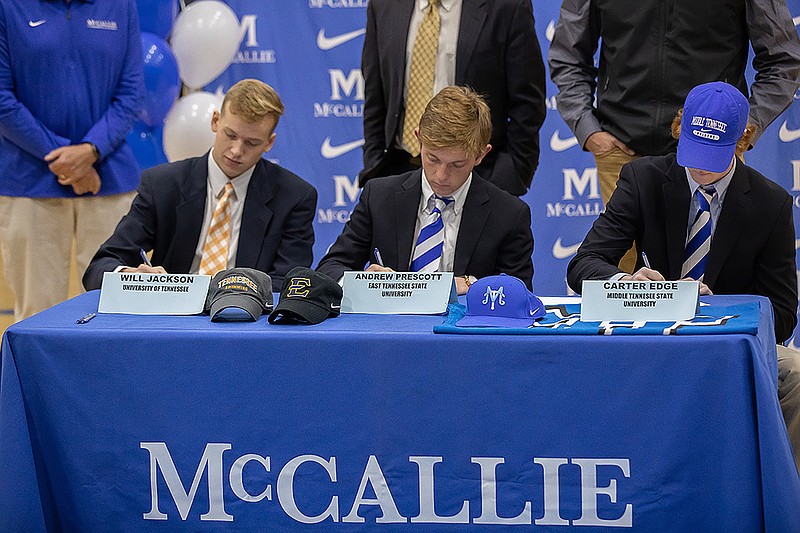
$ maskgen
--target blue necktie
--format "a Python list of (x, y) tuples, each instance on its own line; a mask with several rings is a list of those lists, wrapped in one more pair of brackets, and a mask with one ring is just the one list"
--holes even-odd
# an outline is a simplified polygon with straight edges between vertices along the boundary
[(711, 247), (712, 227), (710, 205), (716, 193), (715, 187), (698, 187), (695, 192), (699, 207), (697, 215), (688, 235), (681, 274), (681, 278), (688, 277), (702, 282), (704, 276), (706, 260)]
[(433, 272), (438, 271), (440, 264), (443, 249), (444, 237), (444, 225), (442, 219), (442, 212), (445, 207), (453, 202), (453, 198), (445, 197), (433, 196), (431, 200), (434, 204), (430, 217), (433, 219), (419, 231), (420, 233), (417, 239), (410, 267), (410, 270), (414, 272)]

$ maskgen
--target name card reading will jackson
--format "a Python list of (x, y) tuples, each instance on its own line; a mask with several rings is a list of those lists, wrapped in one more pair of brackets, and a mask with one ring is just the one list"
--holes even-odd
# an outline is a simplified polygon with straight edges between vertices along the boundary
[(699, 281), (594, 281), (583, 281), (582, 292), (581, 321), (669, 321), (688, 320), (695, 316), (699, 302)]
[(107, 271), (103, 276), (98, 312), (103, 313), (181, 315), (199, 314), (203, 312), (206, 297), (211, 277), (207, 275), (173, 274), (154, 274), (123, 272), (112, 273)]
[(344, 273), (341, 313), (399, 314), (440, 314), (445, 312), (450, 301), (455, 301), (456, 297), (452, 273), (438, 272), (429, 273), (409, 272), (382, 272), (350, 271)]

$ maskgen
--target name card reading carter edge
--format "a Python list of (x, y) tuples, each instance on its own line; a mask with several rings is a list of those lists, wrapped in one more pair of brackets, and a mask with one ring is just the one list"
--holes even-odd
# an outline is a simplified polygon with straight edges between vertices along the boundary
[(440, 314), (446, 311), (448, 303), (457, 300), (452, 273), (440, 272), (423, 273), (419, 272), (378, 272), (350, 271), (344, 273), (341, 313), (401, 314)]
[(582, 292), (581, 321), (629, 320), (634, 321), (670, 321), (687, 320), (694, 317), (699, 304), (699, 282), (695, 281), (601, 281), (583, 281)]

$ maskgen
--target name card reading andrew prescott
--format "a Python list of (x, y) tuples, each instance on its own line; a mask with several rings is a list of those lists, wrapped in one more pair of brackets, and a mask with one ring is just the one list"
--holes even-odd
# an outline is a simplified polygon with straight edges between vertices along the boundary
[(98, 312), (105, 313), (148, 314), (183, 315), (202, 313), (211, 277), (206, 275), (127, 273), (123, 272), (111, 273), (104, 273)]
[(581, 321), (627, 320), (634, 321), (666, 321), (687, 320), (694, 317), (698, 306), (699, 283), (695, 281), (598, 281), (583, 281), (582, 294)]
[(441, 272), (428, 273), (408, 272), (369, 272), (353, 271), (344, 273), (342, 313), (399, 314), (439, 314), (445, 312), (453, 290), (453, 274)]

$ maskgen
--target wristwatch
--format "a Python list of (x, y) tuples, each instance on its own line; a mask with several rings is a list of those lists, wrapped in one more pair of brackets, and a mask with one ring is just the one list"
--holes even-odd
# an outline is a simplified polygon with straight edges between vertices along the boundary
[(477, 277), (470, 275), (466, 275), (462, 276), (462, 277), (468, 289), (469, 289), (470, 286), (477, 281)]
[(100, 160), (100, 153), (97, 147), (94, 143), (88, 142), (84, 144), (88, 144), (91, 148), (98, 161)]

